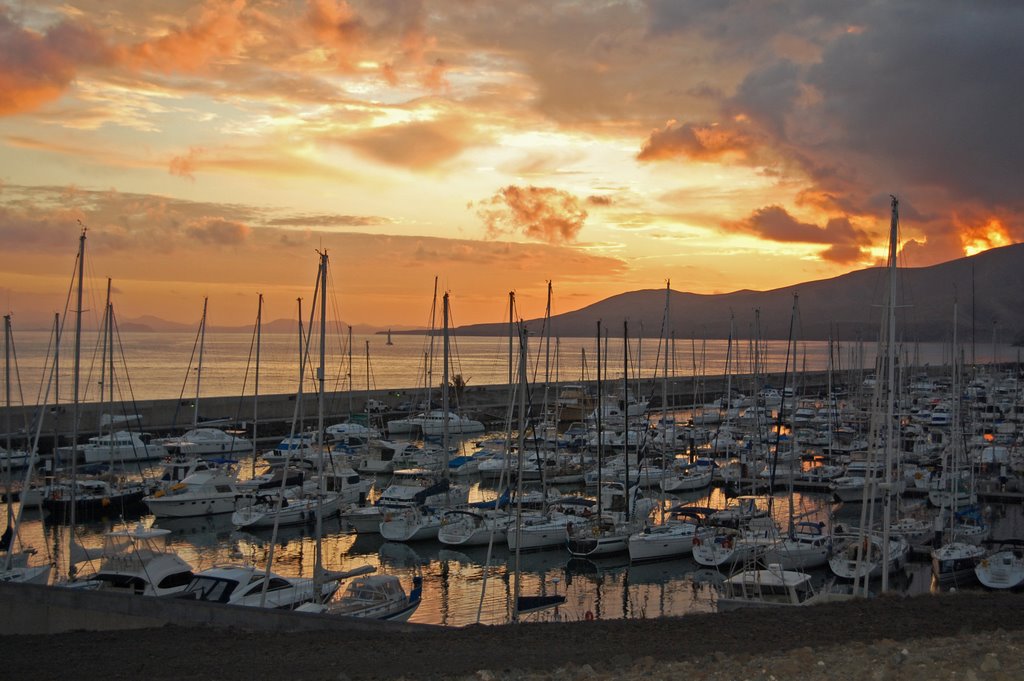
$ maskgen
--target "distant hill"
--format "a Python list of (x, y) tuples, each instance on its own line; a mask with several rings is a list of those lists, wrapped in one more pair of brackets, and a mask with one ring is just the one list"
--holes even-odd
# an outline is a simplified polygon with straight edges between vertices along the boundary
[[(887, 269), (875, 267), (849, 273), (830, 279), (808, 282), (767, 291), (743, 290), (725, 294), (705, 295), (672, 291), (670, 295), (671, 328), (677, 338), (728, 338), (732, 314), (736, 338), (751, 338), (756, 310), (760, 310), (760, 336), (765, 339), (787, 339), (794, 293), (799, 295), (799, 324), (796, 337), (806, 340), (826, 340), (831, 332), (836, 340), (876, 339), (880, 325), (881, 306), (886, 288)], [(954, 300), (958, 298), (959, 340), (970, 341), (973, 327), (976, 342), (992, 342), (994, 325), (998, 342), (1024, 342), (1024, 243), (985, 251), (973, 256), (922, 268), (899, 268), (897, 302), (898, 337), (906, 341), (948, 341), (952, 336)], [(631, 336), (643, 335), (651, 338), (661, 333), (666, 291), (662, 289), (623, 293), (574, 311), (551, 317), (552, 336), (584, 337), (596, 334), (596, 320), (601, 320), (611, 335), (622, 336), (623, 320), (629, 320)], [(507, 323), (468, 325), (456, 329), (459, 335), (506, 335)], [(526, 324), (531, 333), (541, 333), (543, 319), (531, 319)]]
[[(150, 315), (123, 320), (118, 323), (119, 329), (123, 331), (142, 332), (195, 332), (198, 328), (198, 322), (191, 324), (184, 324), (166, 320)], [(294, 333), (297, 329), (297, 321), (293, 319), (279, 319), (262, 323), (262, 333)], [(236, 326), (208, 326), (208, 333), (220, 333), (252, 332), (253, 324)], [(353, 334), (369, 334), (386, 333), (387, 329), (365, 324), (353, 325)], [(337, 326), (332, 322), (331, 328), (348, 328), (344, 322), (338, 322)], [(415, 327), (395, 326), (395, 330), (410, 330)]]

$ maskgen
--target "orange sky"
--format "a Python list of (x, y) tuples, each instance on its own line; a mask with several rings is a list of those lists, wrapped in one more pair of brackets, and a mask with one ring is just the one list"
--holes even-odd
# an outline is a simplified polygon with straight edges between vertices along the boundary
[(121, 320), (150, 314), (176, 321), (194, 322), (207, 295), (212, 324), (251, 324), (259, 291), (266, 297), (266, 319), (293, 317), (296, 296), (311, 297), (318, 248), (329, 249), (338, 313), (346, 322), (393, 326), (427, 324), (434, 275), (452, 295), (455, 324), (501, 320), (508, 290), (516, 290), (522, 315), (541, 316), (547, 280), (554, 281), (554, 312), (566, 312), (619, 292), (664, 286), (695, 293), (772, 288), (876, 264), (883, 255), (890, 192), (901, 196), (904, 265), (926, 265), (1022, 240), (1019, 176), (1022, 103), (1015, 80), (1024, 64), (1023, 9), (962, 2), (818, 3), (665, 0), (517, 2), (471, 0), (273, 1), (93, 0), (0, 2), (0, 294), (19, 328), (45, 324), (67, 295), (80, 221), (89, 227), (88, 264), (97, 281), (112, 276)]

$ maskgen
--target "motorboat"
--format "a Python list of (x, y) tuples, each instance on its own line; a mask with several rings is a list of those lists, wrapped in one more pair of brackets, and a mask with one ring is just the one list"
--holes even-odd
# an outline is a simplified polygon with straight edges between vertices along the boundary
[(723, 583), (723, 592), (717, 601), (717, 610), (720, 612), (749, 607), (807, 606), (825, 602), (850, 599), (850, 595), (815, 590), (812, 583), (812, 576), (806, 572), (783, 569), (779, 564), (770, 564), (765, 568), (744, 569), (726, 578)]
[(190, 517), (231, 513), (254, 502), (254, 497), (252, 493), (243, 494), (235, 485), (235, 472), (223, 469), (207, 469), (192, 474), (180, 482), (163, 489), (159, 489), (142, 499), (155, 517)]
[(484, 432), (485, 428), (482, 422), (461, 415), (450, 411), (446, 413), (441, 410), (432, 410), (419, 417), (419, 430), (426, 436), (440, 436), (446, 431), (453, 437)]
[(325, 432), (330, 441), (339, 441), (348, 439), (349, 437), (370, 438), (380, 438), (380, 431), (363, 423), (351, 420), (331, 425), (326, 427)]
[(206, 569), (195, 574), (190, 582), (177, 597), (188, 599), (225, 604), (278, 609), (295, 609), (303, 604), (315, 601), (324, 602), (333, 596), (339, 588), (339, 581), (335, 578), (320, 580), (318, 587), (313, 578), (287, 577), (252, 566), (228, 565)]
[(163, 447), (170, 456), (221, 456), (242, 453), (252, 453), (254, 444), (247, 438), (237, 432), (227, 432), (218, 428), (206, 427), (198, 427), (190, 430), (179, 436), (159, 439), (152, 442)]
[(312, 460), (320, 454), (317, 435), (311, 432), (306, 432), (283, 438), (273, 449), (262, 454), (263, 459), (270, 467), (277, 467), (284, 466), (287, 462), (296, 463), (308, 459)]
[(89, 438), (87, 443), (78, 447), (81, 456), (85, 463), (89, 464), (104, 463), (127, 463), (156, 459), (165, 455), (165, 450), (150, 442), (151, 438), (150, 434), (127, 431), (117, 431), (104, 435), (100, 435)]
[(108, 591), (151, 596), (167, 596), (179, 593), (187, 587), (194, 577), (192, 567), (173, 551), (168, 550), (164, 544), (167, 536), (171, 534), (169, 529), (147, 528), (140, 523), (131, 528), (111, 531), (105, 534), (102, 550), (95, 556), (92, 551), (75, 545), (72, 550), (72, 561), (77, 563), (98, 558), (99, 566), (94, 572), (59, 585), (70, 588)]

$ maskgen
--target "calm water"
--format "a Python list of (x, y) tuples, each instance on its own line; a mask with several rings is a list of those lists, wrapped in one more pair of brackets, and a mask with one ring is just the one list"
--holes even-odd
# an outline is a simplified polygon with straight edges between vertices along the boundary
[[(122, 332), (114, 350), (115, 400), (191, 397), (195, 395), (197, 376), (201, 397), (251, 395), (257, 389), (255, 352), (252, 333), (207, 333), (205, 340), (201, 375), (197, 370), (196, 334), (192, 333)], [(387, 346), (385, 335), (353, 336), (350, 349), (347, 333), (332, 334), (325, 345), (327, 389), (332, 391), (413, 388), (442, 383), (441, 339), (418, 336), (393, 336), (393, 345)], [(564, 338), (545, 345), (543, 339), (531, 338), (528, 375), (532, 381), (555, 380), (563, 383), (596, 378), (596, 339)], [(668, 362), (670, 376), (724, 375), (727, 361), (733, 373), (751, 373), (752, 353), (748, 342), (729, 343), (723, 340), (676, 341)], [(451, 339), (451, 374), (461, 374), (469, 386), (508, 383), (508, 339), (504, 337), (468, 337)], [(38, 404), (51, 372), (53, 350), (48, 332), (15, 332), (16, 375), (14, 403)], [(259, 394), (296, 393), (299, 385), (299, 344), (296, 335), (263, 333), (260, 346)], [(89, 332), (82, 340), (81, 379), (83, 401), (97, 401), (104, 355), (97, 334)], [(662, 376), (666, 353), (657, 339), (630, 340), (630, 378)], [(873, 364), (874, 344), (850, 344), (833, 347), (833, 365), (838, 374)], [(909, 363), (938, 365), (948, 363), (948, 347), (942, 344), (920, 344), (904, 348), (902, 354)], [(819, 341), (800, 342), (798, 369), (821, 370), (828, 368), (828, 342)], [(65, 332), (59, 355), (61, 403), (72, 399), (73, 337)], [(610, 381), (621, 381), (624, 373), (623, 340), (613, 338), (604, 343), (604, 376)], [(767, 341), (762, 354), (768, 371), (782, 371), (786, 365), (786, 342)], [(1019, 349), (1006, 346), (979, 348), (978, 362), (1014, 360)], [(315, 392), (314, 375), (320, 350), (310, 348), (303, 390)]]

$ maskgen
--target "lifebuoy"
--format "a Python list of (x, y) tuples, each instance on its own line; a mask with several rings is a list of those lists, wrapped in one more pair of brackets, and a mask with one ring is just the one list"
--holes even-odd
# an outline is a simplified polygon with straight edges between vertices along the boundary
[(58, 501), (62, 499), (62, 494), (61, 490), (54, 490), (51, 494), (51, 498), (56, 501)]
[(730, 538), (725, 538), (722, 543), (722, 547), (725, 549), (731, 549), (732, 547), (732, 539)]
[(592, 611), (588, 610), (585, 614), (585, 620), (588, 621), (593, 621), (594, 619), (594, 614)]
[(701, 540), (700, 538), (695, 536), (692, 541), (693, 546), (700, 546), (701, 544)]

